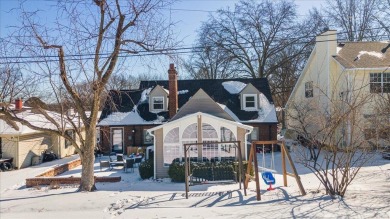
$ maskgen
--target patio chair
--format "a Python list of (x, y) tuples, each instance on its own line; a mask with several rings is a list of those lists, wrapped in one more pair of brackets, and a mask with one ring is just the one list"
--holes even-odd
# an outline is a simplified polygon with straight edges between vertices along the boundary
[(124, 166), (124, 170), (126, 173), (128, 168), (129, 170), (129, 167), (132, 171), (133, 173), (134, 171), (134, 164), (135, 160), (133, 159), (126, 159), (125, 162)]
[(138, 167), (140, 163), (141, 163), (142, 159), (142, 157), (138, 157), (140, 158), (135, 158), (135, 163)]
[(101, 160), (99, 161), (100, 165), (100, 171), (102, 171), (102, 168), (111, 168), (110, 163), (109, 161)]

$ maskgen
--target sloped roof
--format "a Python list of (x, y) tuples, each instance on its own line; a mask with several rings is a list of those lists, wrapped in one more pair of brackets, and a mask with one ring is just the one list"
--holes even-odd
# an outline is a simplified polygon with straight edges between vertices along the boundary
[(377, 68), (388, 67), (390, 62), (390, 42), (348, 42), (344, 43), (338, 45), (338, 54), (333, 58), (336, 60), (343, 66), (346, 68)]
[(212, 115), (228, 120), (234, 121), (234, 119), (219, 105), (215, 102), (201, 89), (200, 89), (193, 97), (188, 100), (188, 102), (183, 105), (177, 113), (171, 120), (171, 121), (176, 120), (185, 116), (188, 115), (196, 113), (201, 109), (202, 109), (202, 113), (206, 113)]
[[(258, 78), (256, 79), (214, 79), (192, 80), (178, 80), (178, 105), (179, 109), (192, 97), (201, 89), (216, 102), (223, 105), (229, 109), (241, 122), (249, 121), (254, 122), (266, 122), (258, 120), (259, 116), (259, 111), (249, 111), (241, 110), (241, 106), (239, 97), (240, 93), (230, 93), (229, 90), (224, 87), (223, 83), (234, 81), (246, 84), (250, 83), (265, 96), (269, 103), (273, 103), (270, 89), (267, 78)], [(149, 112), (149, 107), (148, 103), (145, 99), (145, 94), (158, 84), (168, 90), (169, 80), (159, 80), (157, 81), (141, 81), (140, 84), (139, 90), (132, 90), (110, 91), (109, 97), (107, 99), (101, 116), (99, 125), (108, 124), (106, 119), (110, 119), (115, 112), (119, 112), (128, 113), (133, 112), (139, 115), (144, 121), (138, 121), (137, 124), (157, 124), (167, 121), (169, 117), (167, 112), (153, 113)], [(123, 125), (128, 124), (127, 121), (123, 121)], [(269, 121), (277, 122), (276, 117), (275, 119)], [(126, 115), (120, 115), (124, 118)]]
[[(43, 115), (38, 113), (34, 112), (34, 110), (30, 108), (24, 107), (22, 111), (16, 113), (17, 117), (23, 119), (27, 121), (33, 125), (43, 128), (54, 130), (58, 130), (58, 128)], [(41, 133), (43, 131), (38, 131), (31, 128), (18, 122), (13, 122), (20, 130), (15, 130), (13, 126), (2, 119), (0, 119), (0, 135), (24, 135), (37, 133)], [(55, 112), (49, 111), (45, 111), (48, 115), (59, 123), (63, 120), (62, 124), (64, 129), (72, 129), (73, 127), (65, 118), (64, 120), (64, 115)], [(77, 125), (79, 121), (78, 119), (75, 115), (72, 121)]]

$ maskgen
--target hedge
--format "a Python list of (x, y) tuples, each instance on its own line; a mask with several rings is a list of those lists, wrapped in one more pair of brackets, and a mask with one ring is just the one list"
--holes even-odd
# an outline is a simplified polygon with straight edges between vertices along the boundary
[(140, 163), (139, 166), (139, 173), (141, 178), (144, 179), (148, 179), (154, 176), (154, 166), (153, 159), (149, 159), (145, 161)]
[[(239, 181), (238, 176), (239, 163), (237, 162), (225, 161), (227, 162), (218, 162), (214, 163), (206, 162), (190, 162), (190, 169), (192, 176), (198, 178), (203, 179), (208, 181), (227, 180), (232, 180)], [(169, 168), (168, 173), (169, 176), (173, 182), (185, 182), (185, 173), (184, 162), (180, 163), (173, 161)], [(243, 161), (244, 175), (247, 169), (248, 163), (247, 161)], [(250, 175), (254, 176), (253, 167)]]

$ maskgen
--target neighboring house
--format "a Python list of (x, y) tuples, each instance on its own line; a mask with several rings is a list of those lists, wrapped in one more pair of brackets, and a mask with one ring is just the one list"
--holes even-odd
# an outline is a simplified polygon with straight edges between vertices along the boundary
[[(0, 154), (4, 157), (12, 157), (14, 167), (19, 169), (38, 164), (40, 160), (39, 159), (43, 151), (47, 149), (51, 150), (60, 158), (71, 155), (75, 153), (75, 149), (70, 142), (59, 136), (39, 131), (34, 130), (17, 122), (12, 125), (3, 120), (0, 119)], [(31, 124), (45, 128), (55, 129), (55, 126), (48, 121), (43, 115), (35, 113), (33, 109), (22, 105), (20, 98), (14, 106), (9, 107), (14, 110), (19, 118), (22, 118), (30, 122)], [(48, 114), (54, 118), (59, 117), (60, 119), (61, 115), (55, 112), (47, 111)], [(69, 126), (66, 131), (72, 133), (73, 131)], [(13, 129), (14, 125), (18, 125), (19, 130)]]
[[(187, 143), (202, 142), (241, 141), (242, 155), (245, 159), (248, 152), (244, 150), (247, 142), (253, 140), (276, 140), (277, 130), (277, 122), (276, 113), (267, 79), (254, 79), (177, 80), (177, 73), (172, 63), (168, 71), (169, 81), (141, 81), (139, 90), (132, 90), (110, 91), (98, 125), (101, 131), (101, 146), (103, 151), (112, 151), (128, 153), (128, 147), (134, 146), (136, 147), (154, 145), (156, 171), (155, 178), (166, 177), (168, 168), (174, 159), (184, 157), (182, 144)], [(231, 157), (237, 156), (236, 151), (230, 150), (231, 146), (227, 145), (222, 146), (206, 144), (202, 147), (196, 147), (191, 150), (191, 155), (199, 159), (221, 159), (221, 157)]]
[[(333, 30), (329, 30), (316, 37), (316, 44), (298, 80), (286, 105), (286, 108), (288, 112), (287, 123), (289, 130), (299, 126), (293, 116), (296, 115), (293, 108), (294, 104), (305, 106), (315, 103), (320, 113), (330, 118), (336, 111), (340, 111), (340, 107), (345, 107), (350, 106), (359, 98), (366, 102), (359, 108), (357, 108), (359, 116), (352, 119), (360, 121), (352, 125), (351, 118), (346, 118), (343, 127), (339, 127), (339, 134), (344, 139), (342, 144), (346, 144), (351, 141), (351, 131), (359, 131), (358, 136), (365, 136), (366, 140), (374, 137), (369, 134), (379, 124), (374, 124), (369, 120), (377, 115), (376, 104), (385, 95), (389, 95), (390, 91), (390, 41), (378, 42), (349, 42), (337, 43), (337, 32)], [(389, 129), (376, 137), (390, 139)], [(385, 118), (380, 121), (389, 124), (389, 118)], [(306, 124), (312, 127), (316, 124)], [(310, 121), (313, 123), (319, 122), (317, 121)]]

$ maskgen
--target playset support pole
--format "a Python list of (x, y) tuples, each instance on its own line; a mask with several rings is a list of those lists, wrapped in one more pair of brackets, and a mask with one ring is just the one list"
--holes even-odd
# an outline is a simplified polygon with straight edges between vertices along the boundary
[[(253, 164), (254, 166), (255, 175), (256, 191), (256, 196), (258, 201), (261, 200), (260, 187), (259, 181), (258, 166), (256, 151), (256, 146), (257, 144), (262, 145), (267, 144), (271, 144), (271, 145), (280, 143), (279, 144), (281, 145), (282, 161), (282, 172), (283, 176), (284, 186), (287, 186), (287, 176), (291, 176), (295, 178), (299, 188), (302, 195), (306, 195), (306, 193), (299, 176), (293, 161), (288, 151), (285, 146), (284, 141), (280, 141), (274, 140), (276, 141), (252, 141), (248, 162), (247, 172), (245, 176), (244, 191), (246, 196), (246, 189), (248, 188), (248, 184), (251, 177), (250, 174), (252, 167)], [(286, 167), (286, 160), (285, 162), (286, 156), (293, 172), (294, 173), (288, 173)]]

